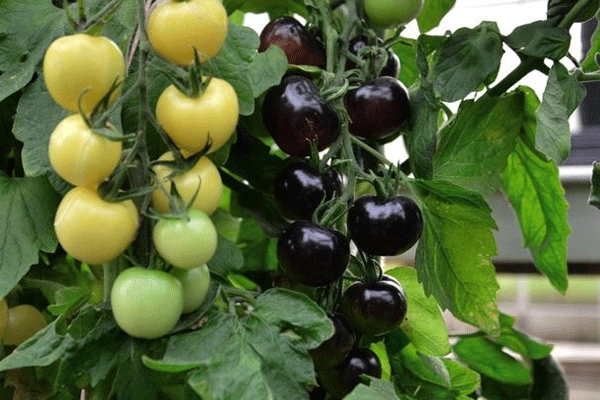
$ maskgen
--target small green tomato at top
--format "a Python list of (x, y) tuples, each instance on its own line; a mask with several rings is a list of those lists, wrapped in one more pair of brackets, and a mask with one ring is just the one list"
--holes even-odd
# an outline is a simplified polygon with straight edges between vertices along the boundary
[(364, 7), (367, 16), (371, 22), (380, 27), (389, 27), (407, 24), (418, 16), (423, 6), (423, 0), (365, 0)]

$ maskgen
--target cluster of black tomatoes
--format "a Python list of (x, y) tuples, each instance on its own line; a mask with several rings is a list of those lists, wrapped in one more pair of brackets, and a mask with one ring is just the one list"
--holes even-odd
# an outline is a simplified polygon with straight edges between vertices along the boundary
[[(331, 146), (340, 135), (341, 125), (340, 112), (327, 101), (307, 74), (287, 74), (279, 85), (267, 92), (263, 104), (263, 123), (282, 152), (300, 159), (288, 163), (277, 174), (274, 185), (275, 203), (281, 215), (292, 222), (281, 232), (277, 244), (277, 257), (281, 271), (290, 282), (320, 289), (340, 282), (351, 260), (351, 240), (360, 253), (372, 258), (401, 254), (413, 246), (420, 237), (423, 226), (421, 211), (411, 198), (400, 195), (388, 196), (362, 195), (348, 204), (346, 222), (347, 235), (335, 228), (314, 222), (313, 214), (320, 215), (323, 202), (331, 202), (342, 195), (343, 179), (335, 168), (329, 166), (320, 171), (300, 157), (311, 156), (314, 144), (319, 152)], [(311, 393), (311, 398), (320, 398), (325, 391), (335, 398), (343, 398), (359, 383), (361, 373), (379, 378), (382, 372), (380, 360), (369, 348), (360, 346), (360, 339), (382, 336), (398, 328), (406, 317), (407, 301), (402, 285), (392, 277), (380, 274), (370, 276), (346, 286), (328, 315), (334, 327), (334, 335), (311, 352), (320, 387)], [(399, 67), (398, 56), (388, 51), (385, 63), (380, 63), (377, 78), (355, 84), (343, 94), (343, 107), (348, 114), (348, 133), (366, 141), (383, 141), (397, 134), (410, 117), (410, 105), (407, 91), (397, 78)], [(326, 60), (324, 46), (296, 20), (290, 17), (281, 17), (270, 22), (261, 33), (261, 52), (273, 44), (282, 48), (290, 64), (314, 66), (325, 69)], [(368, 45), (366, 36), (358, 36), (349, 42), (348, 52), (357, 56), (346, 63), (345, 69), (357, 68), (355, 62), (360, 58), (362, 48)]]

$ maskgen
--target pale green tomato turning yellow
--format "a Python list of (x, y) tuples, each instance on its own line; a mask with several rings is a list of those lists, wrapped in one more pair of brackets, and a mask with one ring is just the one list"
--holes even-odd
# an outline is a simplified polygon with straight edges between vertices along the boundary
[(139, 222), (138, 212), (132, 200), (117, 202), (109, 202), (101, 198), (95, 190), (82, 187), (75, 187), (64, 196), (60, 203), (55, 216), (54, 226), (58, 240), (64, 250), (78, 260), (90, 264), (103, 264), (116, 258), (126, 250), (135, 238)]
[(84, 186), (94, 189), (113, 172), (119, 163), (122, 152), (122, 143), (118, 141), (113, 141), (94, 132), (85, 122), (81, 115), (76, 114), (64, 118), (55, 128), (50, 137), (48, 151), (50, 163), (57, 174), (68, 182), (76, 186)]
[(0, 342), (1, 342), (7, 325), (8, 319), (8, 307), (6, 302), (3, 298), (0, 301)]
[(188, 269), (201, 266), (209, 261), (216, 252), (217, 244), (217, 232), (210, 218), (203, 211), (191, 209), (188, 214), (188, 220), (171, 218), (159, 220), (154, 227), (153, 232), (154, 245), (157, 251), (162, 258), (171, 265), (177, 268)]
[(159, 2), (151, 11), (146, 24), (146, 32), (151, 45), (157, 53), (172, 63), (184, 66), (189, 65), (194, 61), (194, 48), (198, 51), (201, 60), (203, 63), (218, 53), (225, 41), (228, 29), (228, 22), (227, 13), (222, 3), (218, 0), (198, 0), (182, 1), (168, 0), (163, 2)]
[(183, 309), (184, 301), (183, 292), (181, 284), (176, 278), (163, 271), (146, 269), (141, 267), (133, 267), (125, 270), (115, 279), (111, 292), (111, 305), (113, 314), (119, 327), (131, 336), (146, 339), (153, 339), (163, 336), (173, 329), (180, 317)]
[(5, 345), (17, 346), (36, 334), (40, 330), (44, 328), (47, 324), (46, 320), (40, 311), (31, 305), (23, 304), (8, 309), (8, 316), (6, 326), (2, 340)]
[(207, 295), (210, 285), (210, 273), (206, 264), (199, 267), (188, 269), (173, 268), (170, 272), (173, 276), (179, 280), (182, 285), (184, 298), (184, 302), (183, 313), (186, 314), (197, 310), (204, 301)]
[[(216, 210), (221, 199), (223, 188), (221, 177), (218, 170), (211, 160), (207, 157), (201, 157), (195, 165), (190, 169), (181, 174), (174, 176), (172, 179), (185, 204), (189, 203), (195, 193), (196, 196), (192, 204), (192, 208), (201, 210), (210, 215)], [(155, 189), (152, 194), (152, 204), (155, 210), (160, 213), (169, 213), (169, 202), (166, 193), (170, 193), (171, 183), (167, 178), (173, 171), (169, 166), (161, 165), (156, 165), (153, 169), (157, 179), (164, 186), (164, 190), (160, 188)], [(172, 152), (167, 152), (158, 159), (164, 161), (170, 161), (174, 159)]]
[(212, 78), (203, 92), (197, 97), (190, 97), (180, 91), (173, 85), (169, 86), (161, 93), (156, 106), (156, 117), (159, 123), (178, 148), (192, 154), (197, 153), (204, 148), (210, 135), (212, 143), (209, 153), (216, 151), (224, 145), (232, 135), (238, 122), (239, 112), (239, 106), (237, 96), (233, 88), (227, 81), (217, 78)]
[[(117, 45), (107, 37), (79, 33), (58, 38), (48, 47), (43, 60), (43, 71), (44, 81), (51, 96), (58, 104), (69, 111), (78, 112), (78, 98), (83, 91), (87, 90), (82, 98), (82, 109), (89, 114), (115, 83), (121, 83), (125, 76), (125, 64), (123, 54)], [(109, 103), (113, 103), (121, 92), (120, 85), (111, 95)]]

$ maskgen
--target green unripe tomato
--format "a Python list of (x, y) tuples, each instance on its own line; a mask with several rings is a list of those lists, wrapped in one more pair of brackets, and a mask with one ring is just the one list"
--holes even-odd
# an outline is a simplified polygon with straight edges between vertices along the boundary
[(419, 14), (423, 6), (423, 0), (365, 0), (364, 7), (367, 16), (371, 22), (381, 27), (389, 27), (393, 26), (404, 25), (416, 18)]
[(111, 302), (113, 314), (119, 327), (131, 336), (139, 338), (152, 339), (163, 336), (173, 329), (180, 317), (183, 310), (184, 302), (183, 290), (180, 281), (168, 273), (160, 270), (151, 270), (140, 267), (134, 267), (124, 270), (116, 279), (111, 290)]
[(206, 298), (210, 285), (210, 273), (206, 264), (202, 265), (202, 266), (189, 269), (185, 269), (173, 268), (170, 272), (173, 276), (179, 280), (182, 285), (184, 300), (183, 314), (191, 313), (199, 308)]
[(2, 340), (8, 321), (8, 307), (6, 302), (3, 298), (0, 301), (0, 341)]
[(4, 333), (2, 338), (5, 345), (18, 346), (33, 336), (48, 324), (40, 311), (31, 305), (23, 304), (8, 309), (7, 322)]

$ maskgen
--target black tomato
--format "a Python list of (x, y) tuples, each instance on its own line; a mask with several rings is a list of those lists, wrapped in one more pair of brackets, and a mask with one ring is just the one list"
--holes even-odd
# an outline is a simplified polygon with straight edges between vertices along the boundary
[(288, 64), (303, 65), (310, 65), (319, 67), (324, 69), (326, 65), (326, 59), (324, 46), (314, 37), (310, 35), (302, 24), (294, 18), (287, 16), (283, 16), (270, 21), (263, 29), (260, 35), (260, 45), (258, 51), (261, 52), (266, 51), (271, 44), (281, 48), (284, 52), (288, 60)]
[(295, 75), (291, 75), (284, 78), (279, 85), (270, 89), (265, 96), (262, 111), (262, 118), (266, 128), (282, 151), (292, 156), (309, 156), (311, 150), (310, 141), (315, 140), (319, 150), (323, 150), (331, 144), (339, 135), (340, 127), (339, 117), (333, 108), (325, 101), (312, 81), (306, 77)]
[(344, 104), (350, 118), (349, 130), (354, 135), (369, 140), (385, 139), (395, 134), (406, 124), (409, 119), (411, 111), (410, 102), (407, 89), (398, 79), (386, 76), (377, 78), (349, 91), (344, 98)]
[(344, 293), (340, 302), (340, 311), (345, 315), (356, 331), (366, 335), (375, 336), (386, 334), (396, 329), (403, 321), (407, 312), (407, 300), (403, 288), (395, 283), (384, 281), (369, 283), (355, 283), (349, 286)]
[(319, 386), (317, 387), (312, 389), (309, 393), (309, 400), (325, 400), (326, 398), (327, 393), (323, 387)]
[(277, 255), (279, 264), (282, 270), (291, 281), (310, 286), (316, 287), (325, 286), (340, 278), (343, 274), (349, 261), (350, 252), (348, 239), (340, 232), (336, 230), (322, 227), (309, 221), (297, 221), (288, 226), (282, 233), (277, 242)]
[(329, 319), (331, 320), (334, 327), (334, 331), (333, 336), (325, 341), (318, 347), (309, 351), (313, 361), (316, 370), (331, 368), (335, 367), (342, 363), (353, 347), (356, 339), (354, 331), (347, 319), (340, 313), (333, 312), (328, 314)]
[(321, 202), (332, 199), (335, 196), (340, 194), (342, 189), (342, 184), (340, 176), (335, 170), (331, 169), (322, 174), (315, 170), (305, 162), (294, 162), (287, 165), (280, 170), (275, 178), (274, 195), (275, 204), (281, 215), (290, 220), (310, 220), (314, 212)]
[(350, 352), (346, 359), (337, 367), (330, 369), (318, 371), (317, 376), (321, 385), (333, 398), (338, 399), (344, 398), (348, 394), (361, 382), (361, 375), (364, 374), (380, 379), (382, 374), (381, 362), (375, 353), (366, 348), (353, 348)]
[(355, 200), (348, 210), (347, 226), (349, 235), (359, 249), (371, 255), (388, 256), (400, 254), (411, 248), (417, 241), (421, 235), (423, 227), (422, 214), (417, 204), (410, 198), (398, 195), (389, 198), (385, 198), (374, 195), (365, 195)]
[[(399, 58), (395, 53), (390, 50), (387, 51), (388, 58), (386, 63), (380, 71), (379, 76), (389, 76), (397, 79), (400, 69), (400, 62)], [(361, 35), (350, 40), (348, 46), (349, 51), (353, 54), (358, 56), (359, 51), (363, 48), (369, 45), (367, 36)], [(356, 68), (356, 64), (352, 61), (348, 61), (346, 65), (346, 69)], [(381, 45), (382, 43), (381, 39), (378, 39), (376, 44)]]

